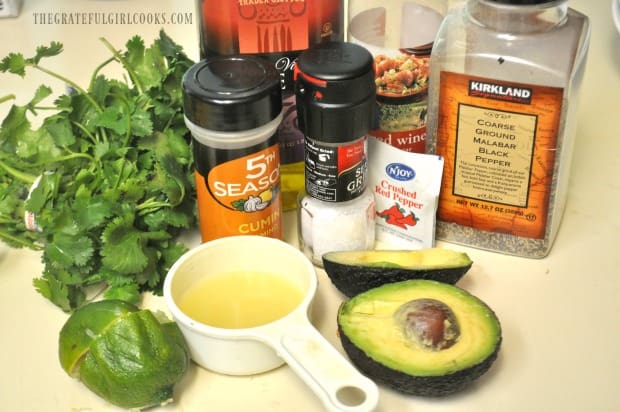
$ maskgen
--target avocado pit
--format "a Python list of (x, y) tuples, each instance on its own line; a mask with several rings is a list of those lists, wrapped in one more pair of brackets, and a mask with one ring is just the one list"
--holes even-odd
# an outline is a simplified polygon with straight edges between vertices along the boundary
[(445, 303), (435, 299), (424, 298), (409, 301), (400, 306), (394, 314), (394, 317), (403, 330), (405, 337), (414, 343), (428, 350), (437, 351), (449, 348), (457, 342), (460, 336), (460, 329), (454, 313)]

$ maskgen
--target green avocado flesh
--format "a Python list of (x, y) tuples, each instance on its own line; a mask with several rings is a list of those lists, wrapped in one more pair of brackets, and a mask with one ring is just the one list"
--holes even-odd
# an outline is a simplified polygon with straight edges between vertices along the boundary
[(466, 253), (440, 248), (429, 248), (418, 250), (373, 250), (351, 251), (338, 251), (326, 253), (322, 258), (325, 270), (334, 285), (347, 297), (351, 297), (387, 283), (391, 283), (411, 279), (428, 279), (451, 284), (458, 282), (472, 266), (473, 262)]
[[(404, 393), (425, 396), (444, 396), (459, 391), (485, 373), (497, 357), (501, 342), (501, 327), (498, 319), (492, 310), (478, 298), (455, 286), (435, 281), (419, 279), (388, 284), (372, 289), (349, 300), (340, 307), (338, 315), (339, 336), (346, 353), (359, 370), (372, 379)], [(445, 334), (432, 345), (428, 339), (417, 339), (425, 330), (413, 328), (413, 320), (428, 320), (434, 318), (426, 313), (423, 319), (419, 315), (413, 316), (414, 308), (425, 308), (429, 302), (434, 303), (430, 312), (445, 308), (454, 318), (438, 316), (444, 322), (435, 324), (444, 327)]]

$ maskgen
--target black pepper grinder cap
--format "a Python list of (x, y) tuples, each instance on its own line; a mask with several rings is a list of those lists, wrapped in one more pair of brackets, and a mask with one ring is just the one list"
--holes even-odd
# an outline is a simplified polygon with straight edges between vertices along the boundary
[(195, 124), (205, 129), (230, 132), (253, 129), (268, 123), (280, 114), (282, 107), (282, 100), (279, 73), (266, 60), (252, 56), (217, 56), (194, 64), (183, 76), (184, 110), (186, 118)]
[(308, 137), (330, 143), (345, 143), (363, 136), (370, 130), (374, 113), (376, 89), (374, 81), (374, 62), (371, 53), (360, 45), (344, 42), (326, 42), (312, 47), (299, 55), (295, 68), (295, 94), (299, 128)]

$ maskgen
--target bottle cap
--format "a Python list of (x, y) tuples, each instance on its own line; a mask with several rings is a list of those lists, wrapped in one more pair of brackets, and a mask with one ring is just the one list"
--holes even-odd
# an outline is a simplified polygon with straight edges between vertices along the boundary
[(535, 5), (556, 2), (559, 0), (489, 0), (496, 3), (498, 3), (510, 5)]
[(254, 129), (271, 121), (279, 115), (282, 109), (281, 91), (279, 74), (272, 65), (263, 59), (248, 55), (220, 56), (206, 59), (195, 64), (186, 72), (183, 79), (184, 109), (186, 118), (193, 123), (206, 129), (226, 132)]
[(342, 143), (351, 141), (365, 135), (370, 130), (375, 109), (374, 61), (370, 52), (363, 47), (352, 43), (340, 42), (326, 42), (309, 48), (300, 55), (295, 66), (295, 90), (299, 127), (308, 137), (330, 143)]

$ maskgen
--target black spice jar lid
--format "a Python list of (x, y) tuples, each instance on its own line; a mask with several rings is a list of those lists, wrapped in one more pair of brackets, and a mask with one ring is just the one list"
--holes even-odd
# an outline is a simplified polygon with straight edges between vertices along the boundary
[(263, 59), (248, 55), (218, 56), (204, 60), (193, 65), (183, 76), (184, 110), (186, 118), (200, 127), (211, 130), (228, 132), (255, 129), (273, 120), (280, 114), (282, 107), (282, 100), (279, 74), (272, 65)]
[(374, 113), (376, 89), (374, 81), (374, 63), (372, 55), (363, 47), (352, 43), (342, 42), (326, 42), (310, 48), (299, 56), (295, 68), (295, 90), (299, 127), (308, 137), (330, 143), (344, 143), (363, 136), (370, 130)]

